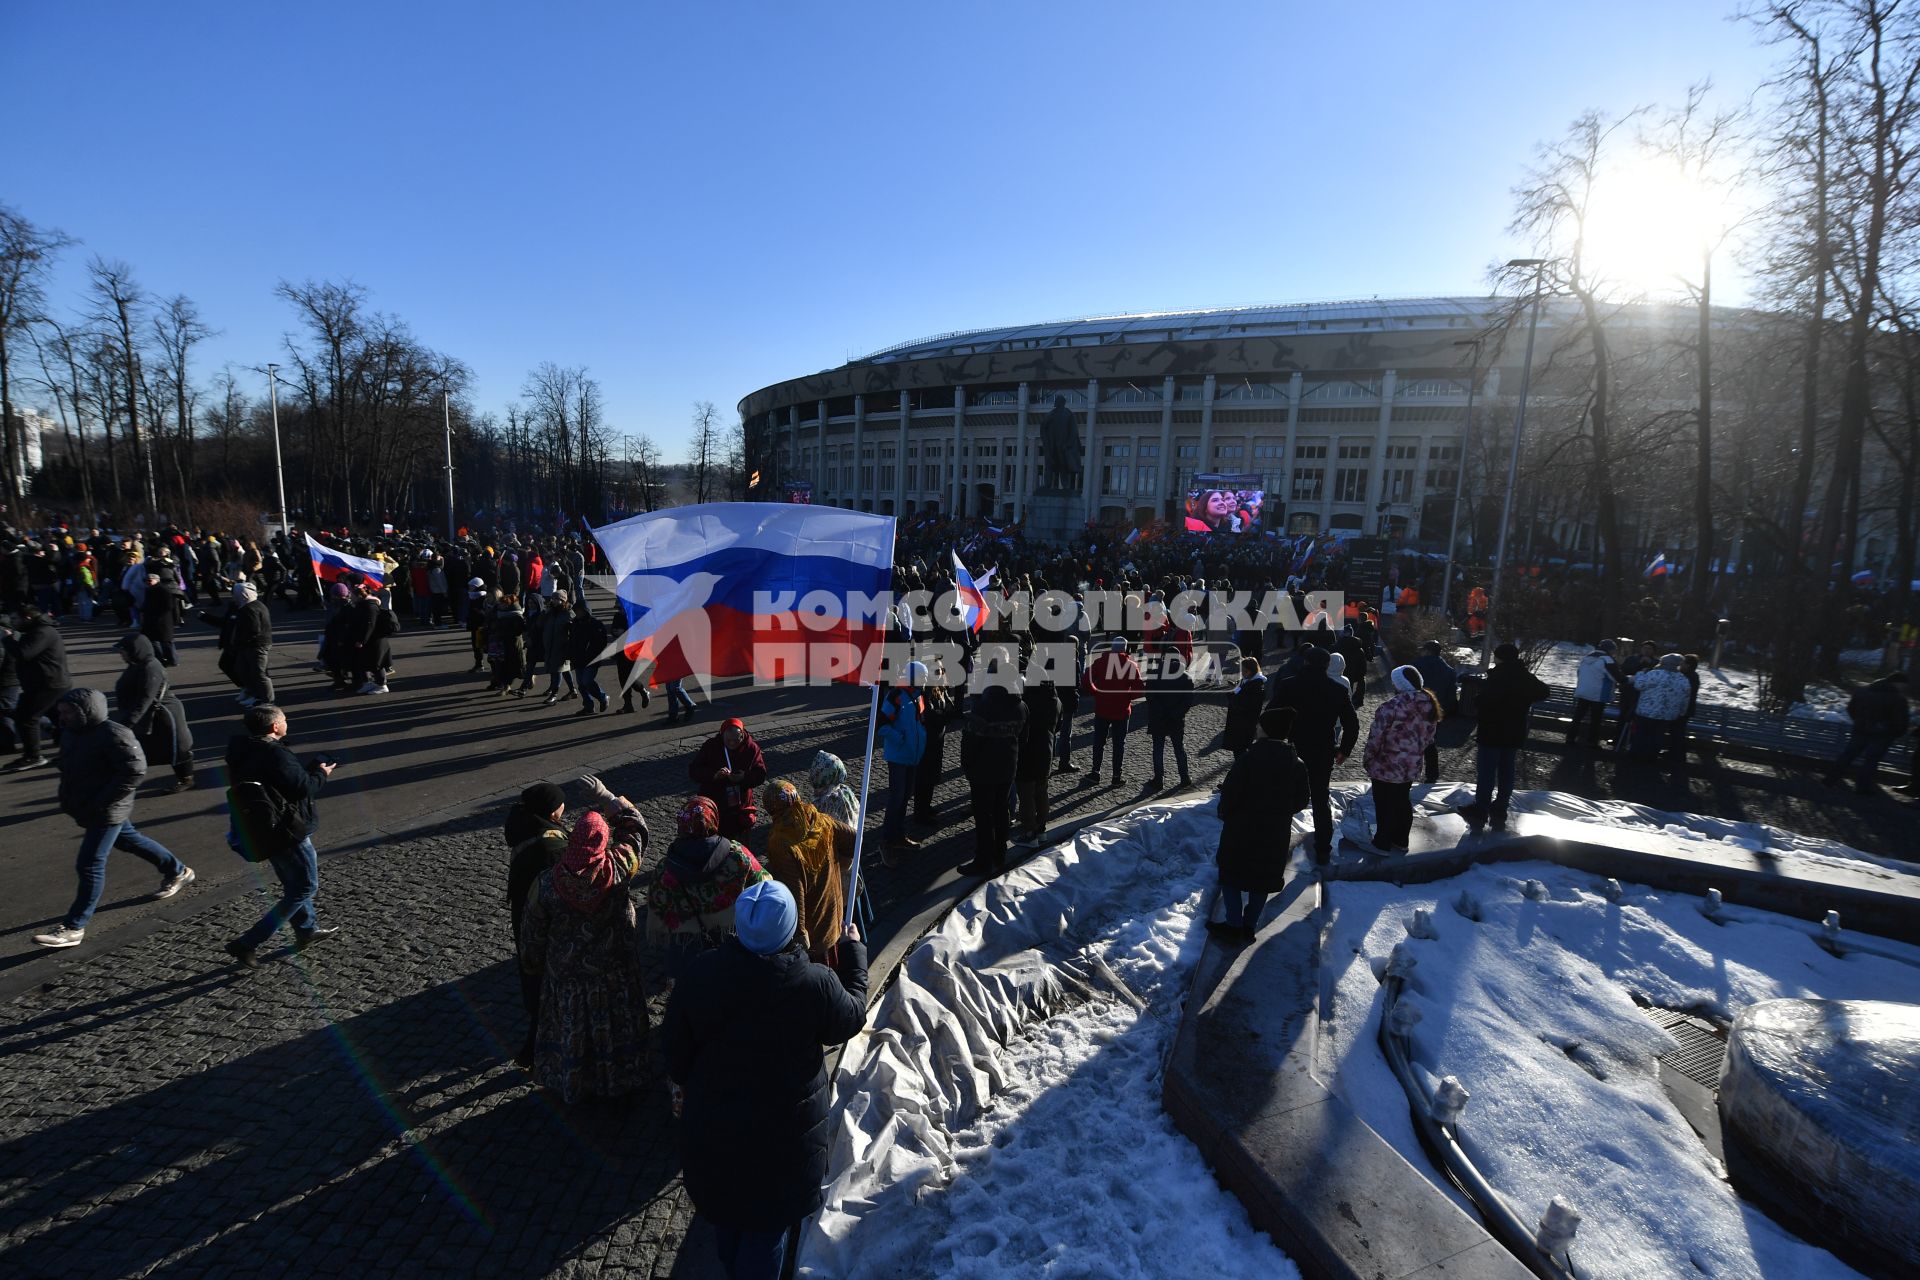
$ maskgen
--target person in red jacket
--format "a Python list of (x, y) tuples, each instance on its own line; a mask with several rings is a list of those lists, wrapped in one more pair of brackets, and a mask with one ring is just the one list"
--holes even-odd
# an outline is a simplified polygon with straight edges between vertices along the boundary
[(764, 755), (739, 718), (729, 718), (716, 735), (701, 746), (689, 768), (690, 777), (700, 793), (713, 801), (719, 812), (719, 834), (741, 840), (757, 823), (756, 789), (769, 778)]
[(1107, 651), (1091, 661), (1081, 679), (1081, 693), (1092, 696), (1095, 732), (1091, 778), (1098, 777), (1105, 742), (1110, 737), (1114, 740), (1112, 785), (1118, 786), (1121, 780), (1125, 736), (1133, 705), (1144, 695), (1145, 687), (1140, 668), (1128, 653), (1125, 637), (1115, 637)]

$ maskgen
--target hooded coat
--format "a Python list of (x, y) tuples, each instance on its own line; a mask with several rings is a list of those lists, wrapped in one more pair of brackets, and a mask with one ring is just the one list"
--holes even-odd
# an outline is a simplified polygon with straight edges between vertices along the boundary
[(836, 971), (810, 962), (796, 935), (786, 948), (769, 956), (751, 953), (735, 938), (693, 960), (675, 985), (661, 1028), (669, 1076), (686, 1091), (679, 1138), (685, 1187), (699, 1211), (720, 1227), (744, 1231), (783, 1230), (820, 1208), (828, 1167), (830, 1097), (823, 1048), (850, 1040), (864, 1024), (867, 987), (866, 950), (851, 938), (838, 947)]
[(765, 860), (766, 870), (792, 893), (799, 912), (799, 923), (809, 957), (822, 962), (840, 939), (845, 910), (845, 879), (836, 856), (839, 830), (837, 824), (811, 804), (801, 800), (788, 806), (772, 823)]
[(1385, 783), (1408, 784), (1420, 781), (1425, 769), (1424, 753), (1434, 739), (1438, 708), (1434, 699), (1424, 688), (1397, 693), (1381, 705), (1374, 715), (1363, 757), (1365, 771), (1371, 779)]
[(564, 826), (529, 810), (523, 804), (515, 803), (505, 822), (504, 835), (510, 850), (508, 882), (508, 899), (514, 939), (519, 939), (527, 897), (542, 873), (559, 861), (567, 847), (568, 831)]
[(137, 633), (124, 637), (117, 649), (131, 659), (115, 685), (115, 719), (133, 730), (149, 760), (173, 763), (191, 759), (193, 740), (185, 708), (171, 689), (164, 670), (148, 637)]
[[(1292, 817), (1311, 803), (1308, 772), (1291, 744), (1267, 737), (1254, 742), (1232, 767), (1222, 784), (1217, 811), (1223, 823), (1216, 857), (1222, 885), (1248, 892), (1271, 893), (1282, 890), (1289, 851)], [(1316, 673), (1313, 678), (1332, 689), (1330, 682)]]
[(57, 626), (44, 617), (29, 619), (19, 632), (14, 649), (17, 675), (24, 694), (62, 692), (71, 688), (63, 637)]
[(82, 828), (96, 829), (124, 822), (131, 816), (136, 789), (147, 768), (146, 756), (131, 728), (109, 720), (106, 696), (93, 689), (72, 690), (61, 699), (80, 709), (80, 727), (63, 731), (57, 763), (60, 775), (58, 806)]

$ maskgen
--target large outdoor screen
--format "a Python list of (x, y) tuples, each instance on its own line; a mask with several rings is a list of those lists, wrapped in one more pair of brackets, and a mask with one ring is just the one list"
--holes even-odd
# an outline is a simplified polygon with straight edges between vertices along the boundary
[(1256, 534), (1260, 529), (1264, 495), (1261, 476), (1255, 475), (1198, 474), (1194, 478), (1185, 499), (1185, 527), (1188, 531), (1247, 535)]

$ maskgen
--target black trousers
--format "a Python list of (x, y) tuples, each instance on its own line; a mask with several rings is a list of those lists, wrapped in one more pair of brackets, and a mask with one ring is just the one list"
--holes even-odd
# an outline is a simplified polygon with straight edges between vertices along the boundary
[(1410, 796), (1410, 784), (1376, 780), (1371, 785), (1376, 817), (1374, 841), (1377, 847), (1400, 848), (1408, 843), (1413, 817), (1413, 811)]
[(19, 700), (13, 711), (13, 726), (21, 747), (22, 759), (39, 759), (42, 754), (42, 743), (39, 723), (42, 716), (48, 714), (66, 690), (35, 689), (29, 690), (23, 688)]
[(944, 769), (944, 729), (938, 730), (928, 729), (926, 746), (920, 762), (916, 767), (911, 811), (915, 816), (930, 817), (934, 811), (934, 793)]
[(1572, 745), (1580, 735), (1583, 722), (1587, 725), (1586, 742), (1589, 747), (1597, 747), (1604, 722), (1605, 703), (1576, 697), (1574, 701), (1571, 721), (1567, 735), (1567, 742)]
[(1035, 776), (1016, 778), (1016, 789), (1019, 805), (1019, 820), (1022, 827), (1031, 830), (1044, 830), (1049, 820), (1049, 773), (1044, 771)]
[(992, 867), (1004, 866), (1011, 827), (1009, 795), (1012, 780), (1005, 776), (969, 778), (970, 805), (975, 831), (975, 856), (980, 863)]
[(1332, 847), (1333, 825), (1330, 803), (1330, 791), (1331, 775), (1334, 765), (1331, 755), (1321, 757), (1316, 755), (1311, 757), (1302, 756), (1302, 761), (1308, 773), (1314, 826), (1314, 846), (1316, 858), (1323, 859), (1330, 855)]

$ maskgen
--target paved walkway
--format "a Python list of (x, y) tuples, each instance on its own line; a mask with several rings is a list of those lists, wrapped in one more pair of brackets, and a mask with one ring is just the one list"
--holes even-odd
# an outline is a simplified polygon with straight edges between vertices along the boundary
[[(509, 1059), (524, 1030), (508, 935), (498, 797), (464, 813), (389, 818), (346, 853), (322, 858), (322, 914), (347, 932), (299, 958), (275, 952), (258, 972), (233, 971), (218, 948), (263, 907), (243, 865), (226, 889), (195, 890), (114, 946), (82, 949), (65, 968), (31, 971), (39, 981), (0, 1017), (0, 1273), (28, 1277), (331, 1275), (366, 1277), (448, 1274), (704, 1276), (712, 1260), (680, 1187), (663, 1085), (623, 1110), (562, 1108), (531, 1086)], [(1885, 853), (1908, 854), (1912, 810), (1822, 791), (1807, 775), (1760, 766), (1704, 766), (1683, 777), (1623, 774), (1628, 799), (1778, 823)], [(908, 918), (971, 851), (953, 742), (940, 798), (950, 824), (903, 868), (871, 867), (870, 886), (884, 924)], [(623, 740), (633, 755), (604, 773), (608, 784), (642, 802), (663, 847), (686, 783), (684, 742), (647, 736)], [(839, 713), (763, 717), (757, 730), (776, 773), (797, 778), (821, 746), (858, 761), (865, 707)], [(1138, 802), (1150, 764), (1145, 733), (1130, 734), (1126, 783), (1116, 790), (1094, 785), (1085, 773), (1054, 779), (1057, 822), (1074, 822)], [(1612, 762), (1553, 752), (1530, 756), (1520, 784), (1602, 792), (1615, 785)], [(1188, 719), (1197, 781), (1208, 786), (1225, 770), (1225, 753), (1197, 754), (1217, 735), (1222, 705), (1200, 704)], [(1469, 776), (1470, 747), (1446, 752), (1445, 776)], [(414, 809), (427, 809), (433, 784), (414, 790)], [(541, 758), (553, 776), (564, 752)]]

